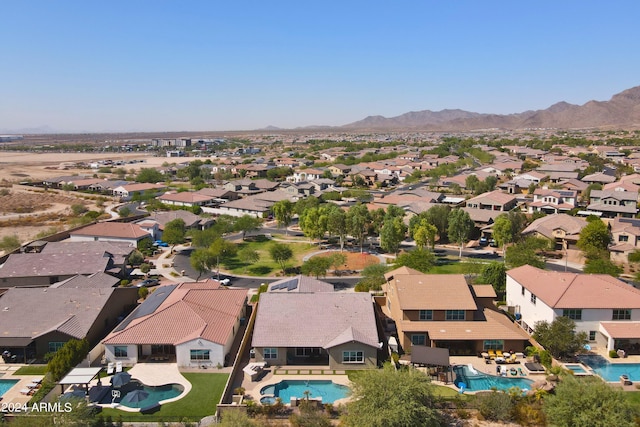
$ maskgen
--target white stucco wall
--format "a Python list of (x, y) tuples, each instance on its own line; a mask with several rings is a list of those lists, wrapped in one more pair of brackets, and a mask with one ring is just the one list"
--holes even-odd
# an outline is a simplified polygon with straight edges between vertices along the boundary
[[(138, 358), (137, 345), (126, 345), (127, 349), (127, 357), (115, 357), (114, 352), (114, 345), (105, 345), (105, 356), (108, 362), (122, 362), (123, 366), (132, 366), (138, 362)], [(118, 345), (119, 348), (122, 345)]]
[(535, 305), (531, 301), (531, 293), (527, 288), (522, 296), (522, 285), (507, 274), (506, 287), (506, 301), (508, 306), (520, 307), (515, 311), (520, 313), (522, 321), (527, 324), (530, 328), (534, 328), (536, 322), (542, 321), (546, 321), (550, 323), (555, 319), (555, 314), (553, 309), (547, 305), (537, 297)]
[[(217, 366), (217, 364), (224, 365), (224, 358), (226, 353), (224, 348), (222, 345), (200, 338), (198, 339), (192, 340), (176, 346), (176, 359), (178, 367), (197, 367), (204, 364), (207, 365)], [(192, 350), (210, 350), (210, 361), (191, 361), (190, 352)]]

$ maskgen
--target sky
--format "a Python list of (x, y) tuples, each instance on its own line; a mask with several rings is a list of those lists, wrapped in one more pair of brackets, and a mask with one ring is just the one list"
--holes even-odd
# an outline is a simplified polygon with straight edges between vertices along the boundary
[(317, 125), (340, 126), (374, 115), (393, 117), (410, 111), (460, 109), (481, 113), (507, 114), (546, 108), (561, 100), (581, 105), (590, 100), (606, 101), (617, 93), (640, 84), (639, 26), (640, 4), (637, 0), (608, 2), (589, 0), (538, 1), (534, 2), (477, 0), (351, 1), (275, 1), (118, 0), (102, 1), (0, 0), (0, 132), (45, 127), (53, 131), (70, 132), (253, 130), (271, 126), (290, 128)]

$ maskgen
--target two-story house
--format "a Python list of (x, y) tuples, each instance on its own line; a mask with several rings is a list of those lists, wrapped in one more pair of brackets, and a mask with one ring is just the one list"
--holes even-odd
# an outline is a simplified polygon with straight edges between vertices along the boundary
[(384, 300), (378, 300), (385, 315), (395, 321), (398, 337), (398, 342), (405, 352), (410, 352), (413, 346), (423, 346), (448, 348), (451, 355), (465, 355), (476, 354), (490, 349), (509, 350), (520, 352), (528, 345), (528, 335), (509, 319), (506, 314), (495, 307), (494, 302), (496, 295), (492, 285), (468, 285), (463, 274), (425, 274), (406, 267), (402, 267), (385, 274), (386, 282), (383, 286)]
[(538, 188), (533, 192), (534, 199), (529, 205), (529, 213), (539, 212), (543, 212), (547, 214), (553, 214), (565, 212), (575, 208), (577, 201), (577, 191), (567, 190), (558, 190), (543, 188)]
[(640, 249), (640, 219), (626, 218), (615, 218), (611, 224), (611, 245), (609, 246), (610, 258), (612, 262), (628, 263), (628, 255), (633, 252)]
[(630, 218), (634, 217), (638, 212), (637, 206), (638, 192), (607, 190), (592, 190), (590, 194), (590, 202), (587, 207), (588, 211), (596, 212), (600, 213), (602, 218), (613, 218), (617, 217)]
[(623, 349), (631, 354), (640, 354), (640, 290), (606, 274), (583, 274), (542, 270), (528, 265), (524, 265), (507, 271), (506, 296), (507, 305), (513, 308), (517, 319), (525, 330), (533, 333), (537, 322), (545, 321), (551, 323), (561, 315), (575, 320), (577, 332), (585, 331), (593, 347), (618, 350)]
[(567, 214), (557, 214), (547, 215), (537, 219), (524, 229), (521, 234), (524, 236), (532, 235), (536, 237), (542, 237), (555, 241), (557, 250), (568, 249), (574, 247), (579, 239), (581, 230), (587, 225), (587, 221), (583, 218), (571, 216)]
[(466, 201), (466, 208), (508, 212), (517, 206), (517, 199), (512, 195), (504, 193), (498, 189), (490, 192), (484, 193)]

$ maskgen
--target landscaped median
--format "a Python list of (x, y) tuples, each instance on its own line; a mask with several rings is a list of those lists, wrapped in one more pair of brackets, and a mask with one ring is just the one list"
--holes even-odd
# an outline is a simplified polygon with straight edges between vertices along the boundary
[(119, 420), (133, 422), (162, 422), (197, 421), (207, 416), (215, 415), (216, 406), (219, 402), (229, 374), (217, 373), (181, 373), (191, 383), (192, 389), (186, 396), (176, 401), (162, 405), (159, 410), (151, 414), (143, 414), (139, 412), (124, 412), (120, 410), (111, 408), (103, 408), (101, 415), (105, 418), (110, 416), (113, 421)]

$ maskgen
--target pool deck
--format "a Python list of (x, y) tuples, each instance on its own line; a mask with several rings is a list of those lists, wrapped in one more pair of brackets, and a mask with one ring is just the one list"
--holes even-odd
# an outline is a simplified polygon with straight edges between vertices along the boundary
[[(285, 366), (269, 367), (264, 370), (264, 374), (256, 382), (246, 378), (242, 382), (242, 386), (245, 390), (245, 397), (250, 396), (255, 402), (259, 402), (261, 397), (260, 391), (264, 387), (276, 384), (283, 380), (329, 380), (335, 383), (349, 387), (351, 384), (347, 376), (344, 371), (331, 370), (324, 366), (299, 366)], [(349, 402), (349, 398), (345, 398), (334, 401), (335, 406)], [(289, 402), (281, 402), (284, 404), (289, 404)]]
[(35, 380), (42, 380), (43, 375), (23, 375), (15, 376), (15, 372), (21, 367), (26, 365), (6, 364), (0, 364), (0, 379), (15, 380), (19, 381), (5, 393), (0, 400), (4, 403), (10, 403), (23, 405), (28, 403), (31, 398), (30, 395), (21, 394), (19, 391), (24, 389)]

